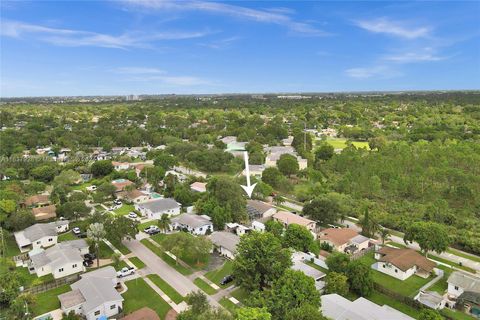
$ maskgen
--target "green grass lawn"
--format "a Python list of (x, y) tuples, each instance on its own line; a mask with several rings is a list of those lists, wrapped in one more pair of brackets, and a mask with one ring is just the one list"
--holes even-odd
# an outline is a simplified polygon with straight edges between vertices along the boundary
[[(347, 147), (347, 143), (346, 145), (347, 140), (343, 138), (339, 138), (337, 139), (327, 139), (326, 142), (333, 146), (336, 149), (343, 149)], [(357, 148), (366, 148), (369, 150), (370, 148), (368, 142), (357, 141), (353, 141), (352, 144)]]
[(436, 261), (441, 262), (448, 265), (461, 269), (474, 274), (476, 273), (476, 270), (473, 269), (459, 264), (443, 258), (429, 254), (429, 258), (430, 258)]
[(230, 312), (230, 313), (235, 314), (237, 309), (239, 307), (232, 302), (226, 297), (223, 297), (219, 302), (222, 306)]
[(161, 278), (159, 275), (155, 274), (154, 274), (147, 275), (147, 279), (148, 278), (164, 292), (171, 300), (177, 304), (178, 304), (184, 300), (184, 297), (180, 295), (177, 291)]
[[(111, 258), (112, 254), (114, 253), (112, 249), (104, 242), (102, 240), (99, 245), (99, 258), (102, 259), (107, 259)], [(90, 251), (93, 252), (95, 251)]]
[(123, 204), (120, 208), (113, 211), (114, 214), (117, 215), (127, 215), (129, 212), (134, 211), (134, 206), (129, 204)]
[(35, 295), (36, 301), (35, 305), (31, 309), (32, 313), (36, 316), (52, 311), (56, 309), (60, 308), (60, 302), (57, 296), (61, 294), (72, 290), (69, 285), (65, 285), (60, 287), (41, 293)]
[(387, 305), (414, 318), (417, 319), (419, 314), (418, 310), (407, 305), (403, 303), (376, 291), (374, 291), (371, 295), (367, 297), (367, 299), (381, 306), (383, 305)]
[(210, 285), (200, 278), (197, 278), (193, 281), (195, 285), (196, 285), (206, 293), (209, 295), (212, 295), (216, 293), (218, 291), (214, 289), (210, 286)]
[(244, 303), (245, 299), (249, 296), (250, 293), (247, 291), (241, 288), (235, 289), (237, 290), (232, 291), (230, 295), (235, 298), (242, 303)]
[(93, 184), (90, 182), (86, 182), (78, 185), (71, 186), (71, 189), (74, 190), (80, 190), (82, 191), (87, 190), (85, 189)]
[[(426, 279), (420, 277), (416, 275), (413, 275), (407, 279), (402, 281), (393, 277), (378, 271), (372, 269), (372, 273), (374, 281), (379, 284), (389, 289), (405, 296), (413, 297), (418, 291), (421, 287), (434, 278), (431, 276)], [(361, 260), (370, 266), (376, 261), (373, 256), (373, 252), (370, 252), (361, 258)]]
[(72, 231), (68, 231), (68, 232), (63, 233), (58, 236), (58, 242), (69, 241), (71, 240), (75, 240), (79, 239), (78, 237), (74, 235)]
[(439, 311), (443, 315), (447, 316), (452, 319), (457, 320), (475, 320), (476, 318), (465, 313), (458, 311), (452, 310), (448, 308), (445, 308)]
[(303, 261), (308, 265), (326, 274), (330, 271), (329, 270), (321, 267), (322, 266), (319, 266), (312, 262), (307, 260)]
[(229, 287), (230, 286), (234, 284), (234, 282), (233, 281), (229, 283), (226, 285), (220, 285), (221, 280), (226, 276), (232, 274), (233, 262), (229, 260), (227, 260), (223, 265), (221, 268), (205, 273), (205, 277), (217, 285), (223, 288)]
[(122, 295), (124, 299), (123, 306), (126, 315), (127, 314), (133, 312), (143, 307), (148, 307), (154, 310), (162, 320), (171, 308), (142, 278), (137, 278), (132, 280), (125, 282), (125, 284), (129, 289)]
[(17, 245), (14, 237), (12, 232), (12, 234), (7, 237), (5, 237), (5, 257), (13, 257), (20, 254), (21, 253), (20, 250)]
[(137, 269), (141, 269), (145, 267), (146, 266), (144, 262), (137, 257), (133, 257), (129, 258), (129, 261), (133, 263)]
[[(118, 264), (114, 265), (113, 265), (116, 271), (118, 271), (125, 267), (129, 267), (129, 266), (124, 260), (120, 260)], [(96, 266), (96, 264), (93, 265)]]
[(165, 253), (162, 249), (157, 247), (148, 241), (148, 239), (144, 239), (140, 242), (144, 245), (158, 256), (168, 264), (178, 271), (179, 272), (184, 275), (189, 275), (193, 273), (191, 270), (179, 264), (172, 258)]
[(450, 275), (454, 270), (450, 268), (445, 266), (440, 265), (436, 267), (444, 271), (444, 276), (438, 281), (430, 287), (427, 289), (430, 291), (434, 291), (442, 295), (443, 295), (448, 288), (448, 285), (447, 280)]
[[(156, 226), (157, 225), (157, 221), (155, 220), (151, 221), (150, 221), (142, 223), (138, 225), (138, 230), (139, 230), (143, 232), (144, 229), (152, 225)], [(161, 234), (156, 234), (158, 235), (154, 235), (157, 236)]]
[(449, 248), (448, 247), (447, 252), (458, 256), (461, 257), (477, 262), (480, 262), (480, 258), (479, 256), (466, 254), (460, 251), (453, 248)]

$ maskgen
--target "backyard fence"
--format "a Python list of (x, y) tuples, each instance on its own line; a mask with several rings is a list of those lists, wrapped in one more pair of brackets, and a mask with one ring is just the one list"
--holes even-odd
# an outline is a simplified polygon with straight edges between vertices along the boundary
[(350, 257), (351, 260), (356, 260), (362, 257), (370, 252), (375, 250), (375, 246), (371, 246), (363, 250), (353, 253)]
[(78, 281), (80, 279), (80, 275), (78, 274), (77, 274), (69, 276), (47, 282), (34, 286), (25, 289), (24, 292), (35, 294), (41, 293), (52, 289)]

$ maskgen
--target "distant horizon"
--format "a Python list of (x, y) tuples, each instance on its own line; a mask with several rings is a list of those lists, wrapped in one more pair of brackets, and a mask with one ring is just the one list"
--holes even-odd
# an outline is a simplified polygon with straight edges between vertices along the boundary
[(0, 97), (103, 96), (134, 94), (203, 94), (273, 92), (339, 92), (469, 90), (464, 88), (480, 88), (480, 54), (479, 1), (377, 1), (373, 2), (361, 1), (322, 2), (304, 1), (215, 1), (204, 0), (29, 1), (0, 1), (2, 16), (0, 24)]

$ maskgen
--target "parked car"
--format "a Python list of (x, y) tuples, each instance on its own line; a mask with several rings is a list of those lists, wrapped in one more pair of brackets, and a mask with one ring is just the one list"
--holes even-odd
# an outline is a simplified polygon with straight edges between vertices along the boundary
[(158, 226), (152, 225), (144, 229), (144, 232), (150, 235), (156, 234), (160, 232), (160, 228), (159, 230)]
[(73, 233), (78, 236), (81, 232), (81, 229), (78, 227), (74, 227), (72, 230)]
[(117, 205), (117, 206), (122, 204), (122, 201), (120, 199), (116, 199), (112, 202), (116, 205)]
[(88, 187), (85, 189), (88, 191), (94, 191), (98, 188), (94, 185), (92, 185)]
[(87, 233), (85, 232), (83, 232), (79, 234), (78, 233), (77, 237), (82, 238), (87, 238)]
[(92, 260), (96, 259), (96, 254), (94, 253), (88, 253), (84, 255), (84, 259), (87, 260)]
[(84, 260), (83, 263), (84, 266), (87, 267), (91, 267), (93, 265), (94, 261), (92, 260)]
[(128, 215), (128, 217), (133, 219), (137, 218), (137, 214), (134, 212), (130, 212)]
[(125, 267), (118, 271), (117, 273), (117, 277), (119, 277), (119, 278), (134, 274), (135, 273), (135, 269), (132, 267)]
[(225, 276), (220, 282), (220, 285), (225, 285), (233, 281), (234, 277), (233, 279), (233, 275), (229, 275)]

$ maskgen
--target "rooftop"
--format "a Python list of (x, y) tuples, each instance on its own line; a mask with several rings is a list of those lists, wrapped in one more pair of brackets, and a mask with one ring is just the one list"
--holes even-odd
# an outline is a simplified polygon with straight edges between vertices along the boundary
[(168, 210), (179, 208), (180, 206), (174, 199), (170, 198), (161, 198), (159, 199), (155, 199), (144, 202), (139, 204), (139, 207), (147, 209), (153, 212), (162, 212)]
[(449, 277), (447, 281), (448, 283), (461, 288), (465, 290), (463, 291), (468, 291), (480, 293), (480, 278), (463, 272), (458, 271), (454, 271)]
[(406, 271), (411, 268), (415, 266), (427, 272), (431, 272), (436, 265), (436, 263), (427, 259), (427, 258), (412, 249), (406, 248), (399, 249), (385, 246), (376, 252), (383, 256), (378, 261), (386, 262), (390, 263), (398, 268), (403, 271)]
[(209, 219), (202, 215), (190, 214), (182, 214), (178, 216), (171, 219), (172, 223), (177, 223), (182, 225), (186, 225), (192, 228), (202, 227), (203, 226), (212, 224), (213, 223)]
[[(361, 239), (362, 238), (356, 238), (360, 235), (355, 230), (348, 228), (327, 228), (329, 229), (322, 230), (320, 238), (322, 240), (327, 240), (333, 243), (338, 246), (339, 246), (343, 245), (347, 243), (351, 240), (356, 239), (357, 241)], [(364, 238), (368, 240), (368, 238), (361, 236)]]
[(32, 212), (35, 217), (36, 220), (44, 220), (56, 217), (56, 206), (54, 205), (49, 205), (47, 206), (35, 208), (32, 209)]
[(36, 195), (28, 197), (25, 200), (25, 205), (29, 206), (38, 204), (43, 203), (49, 203), (49, 195), (41, 194), (40, 195)]
[(212, 242), (215, 246), (220, 246), (228, 250), (233, 253), (237, 252), (236, 251), (236, 247), (240, 241), (240, 237), (230, 232), (222, 231), (216, 231), (218, 232), (213, 232), (210, 236), (210, 238)]
[(282, 222), (287, 225), (292, 224), (296, 224), (301, 225), (306, 227), (313, 223), (314, 225), (315, 221), (308, 219), (290, 212), (284, 211), (279, 211), (273, 215), (274, 218)]

